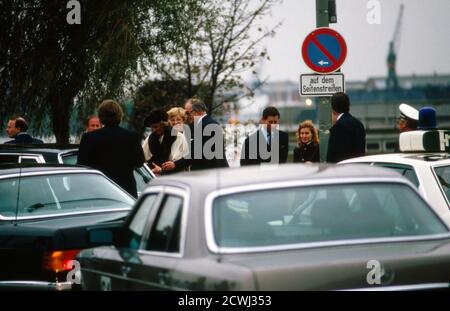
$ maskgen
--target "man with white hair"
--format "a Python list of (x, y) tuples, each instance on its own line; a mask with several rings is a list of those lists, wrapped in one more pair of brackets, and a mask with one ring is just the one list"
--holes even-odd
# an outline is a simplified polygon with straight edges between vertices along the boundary
[(190, 155), (176, 161), (168, 161), (162, 164), (162, 169), (166, 171), (175, 170), (181, 170), (190, 166), (192, 171), (197, 170), (221, 168), (229, 167), (228, 163), (225, 156), (224, 143), (224, 137), (223, 130), (219, 123), (206, 113), (207, 109), (203, 102), (197, 99), (192, 102), (193, 129), (190, 144)]

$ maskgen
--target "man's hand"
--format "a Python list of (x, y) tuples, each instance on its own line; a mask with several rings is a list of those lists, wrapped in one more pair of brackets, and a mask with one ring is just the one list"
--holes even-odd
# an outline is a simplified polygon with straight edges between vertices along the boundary
[(160, 175), (162, 170), (162, 168), (154, 163), (152, 161), (152, 167), (153, 165), (152, 172), (156, 175)]
[(175, 169), (175, 163), (172, 161), (168, 161), (162, 164), (162, 169), (165, 170), (171, 170)]

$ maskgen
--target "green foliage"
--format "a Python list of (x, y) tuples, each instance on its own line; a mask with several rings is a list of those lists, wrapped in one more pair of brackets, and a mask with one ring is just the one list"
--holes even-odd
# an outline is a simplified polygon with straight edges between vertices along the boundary
[(49, 119), (58, 143), (68, 143), (71, 113), (75, 112), (77, 119), (82, 120), (94, 111), (98, 102), (105, 98), (130, 98), (136, 87), (152, 74), (158, 78), (178, 85), (171, 100), (196, 94), (204, 98), (211, 112), (218, 91), (241, 85), (239, 73), (254, 66), (261, 55), (256, 48), (259, 42), (272, 33), (263, 29), (260, 37), (255, 40), (250, 38), (249, 32), (256, 24), (256, 18), (264, 14), (277, 0), (260, 0), (250, 7), (251, 0), (113, 0), (103, 1), (81, 0), (81, 24), (69, 25), (65, 19), (70, 10), (66, 8), (67, 1), (57, 0), (0, 0), (0, 122), (12, 114), (22, 115), (29, 120), (33, 128), (44, 133)]
[(144, 59), (149, 62), (156, 53), (160, 54), (181, 35), (164, 27), (174, 21), (172, 11), (184, 1), (178, 0), (116, 0), (100, 1), (78, 0), (81, 4), (81, 25), (69, 25), (65, 19), (69, 11), (66, 7), (66, 1), (56, 0), (16, 0), (14, 1), (0, 1), (1, 44), (0, 53), (0, 96), (1, 100), (0, 109), (1, 119), (12, 114), (20, 114), (30, 119), (35, 128), (43, 130), (42, 120), (49, 114), (52, 121), (52, 128), (59, 143), (67, 142), (69, 135), (69, 126), (70, 112), (77, 108), (79, 118), (83, 119), (94, 110), (97, 103), (104, 98), (125, 95), (127, 87), (137, 84)]

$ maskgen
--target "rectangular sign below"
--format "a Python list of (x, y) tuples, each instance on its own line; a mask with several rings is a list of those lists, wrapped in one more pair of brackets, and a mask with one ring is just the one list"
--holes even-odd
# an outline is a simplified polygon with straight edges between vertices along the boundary
[(300, 77), (300, 95), (307, 96), (331, 96), (335, 93), (340, 92), (345, 92), (345, 86), (344, 75), (341, 73), (336, 73), (332, 74), (302, 74)]

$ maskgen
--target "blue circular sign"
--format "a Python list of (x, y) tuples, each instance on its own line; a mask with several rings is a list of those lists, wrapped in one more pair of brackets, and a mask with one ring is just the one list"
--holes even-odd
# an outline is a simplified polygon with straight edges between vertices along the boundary
[(344, 62), (347, 54), (347, 48), (344, 38), (337, 32), (330, 28), (318, 28), (310, 33), (305, 39), (302, 46), (302, 55), (305, 62), (313, 71), (324, 74), (333, 72), (339, 69)]

